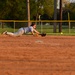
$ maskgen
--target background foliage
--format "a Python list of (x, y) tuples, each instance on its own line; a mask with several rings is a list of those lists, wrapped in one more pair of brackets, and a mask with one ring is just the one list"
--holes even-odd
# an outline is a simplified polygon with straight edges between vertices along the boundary
[[(0, 20), (27, 20), (27, 0), (0, 0)], [(39, 17), (40, 16), (42, 17), (40, 19), (43, 20), (53, 20), (54, 18), (54, 0), (30, 0), (30, 16), (31, 20), (39, 20)], [(69, 3), (68, 0), (62, 0), (64, 5), (62, 12), (63, 12), (62, 15), (63, 20), (68, 20), (68, 12), (70, 14), (70, 18), (71, 20), (75, 20), (75, 3)], [(24, 23), (15, 23), (17, 29), (18, 28), (23, 27), (23, 26), (27, 26), (27, 22), (26, 24)], [(13, 26), (14, 28), (13, 23), (3, 23), (7, 26), (8, 28), (8, 26), (13, 28)], [(57, 9), (57, 18), (58, 20), (60, 16), (59, 13), (59, 9)], [(75, 27), (75, 26), (72, 25), (75, 25), (75, 23), (70, 23), (72, 24), (71, 28)], [(68, 25), (68, 23), (63, 23), (65, 26), (65, 24)], [(2, 24), (1, 26), (3, 26)], [(39, 26), (39, 23), (38, 24)]]
[[(0, 19), (2, 20), (6, 19), (4, 20), (26, 20), (27, 18), (27, 1), (25, 0), (0, 0)], [(53, 19), (54, 11), (54, 0), (30, 0), (30, 6), (31, 20), (39, 19), (39, 15), (41, 15), (41, 19), (44, 20), (46, 20)], [(66, 4), (64, 8), (63, 9), (63, 19), (67, 19), (67, 13), (70, 12), (70, 15), (72, 20), (75, 19), (75, 13), (74, 15), (75, 11), (75, 3), (70, 3), (70, 4)], [(63, 4), (64, 3), (66, 2), (67, 3), (67, 1), (68, 0), (63, 0)], [(59, 9), (58, 12), (58, 16), (56, 17), (59, 17)]]

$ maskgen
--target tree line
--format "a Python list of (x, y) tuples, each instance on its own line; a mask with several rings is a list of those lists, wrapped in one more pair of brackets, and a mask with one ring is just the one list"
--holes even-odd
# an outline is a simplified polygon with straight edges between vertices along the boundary
[[(27, 1), (25, 0), (0, 0), (0, 20), (27, 20)], [(54, 19), (54, 0), (30, 0), (30, 13), (31, 17), (30, 15), (31, 20), (34, 20), (39, 19), (39, 15), (41, 15), (41, 19), (44, 20), (48, 20), (52, 19), (50, 20)], [(63, 14), (61, 15), (63, 15), (63, 19), (65, 20), (69, 19), (67, 18), (68, 16), (68, 11), (70, 14), (70, 19), (73, 20), (75, 19), (75, 3), (71, 3), (69, 4), (65, 4), (65, 8), (64, 6), (62, 12), (63, 10)], [(57, 19), (59, 19), (59, 11), (58, 9), (57, 15)]]

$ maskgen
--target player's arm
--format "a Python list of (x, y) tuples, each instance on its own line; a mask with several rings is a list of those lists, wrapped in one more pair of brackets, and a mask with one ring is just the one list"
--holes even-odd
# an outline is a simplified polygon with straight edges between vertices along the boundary
[(35, 29), (33, 31), (37, 34), (41, 34)]
[(37, 30), (33, 29), (35, 30), (31, 31), (32, 35), (37, 36), (40, 34)]
[(46, 33), (40, 33), (36, 30), (31, 32), (34, 36), (36, 36), (41, 35), (39, 36), (45, 37), (46, 35)]
[(31, 33), (33, 36), (35, 34), (32, 30)]

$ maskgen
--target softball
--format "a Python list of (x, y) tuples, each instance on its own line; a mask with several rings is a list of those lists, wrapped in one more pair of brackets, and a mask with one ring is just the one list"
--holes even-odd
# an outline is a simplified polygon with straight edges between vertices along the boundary
[(63, 34), (63, 32), (60, 33)]

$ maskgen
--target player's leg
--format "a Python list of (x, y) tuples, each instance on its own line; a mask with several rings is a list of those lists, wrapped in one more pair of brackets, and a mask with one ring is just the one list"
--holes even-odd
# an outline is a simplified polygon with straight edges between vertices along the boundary
[(24, 32), (23, 28), (21, 28), (16, 32), (13, 34), (16, 36), (20, 36), (25, 33)]
[(5, 31), (1, 34), (6, 35), (14, 36), (14, 33)]
[(24, 32), (23, 28), (21, 28), (16, 32), (14, 33), (5, 31), (5, 32), (2, 33), (8, 35), (13, 36), (21, 36)]

